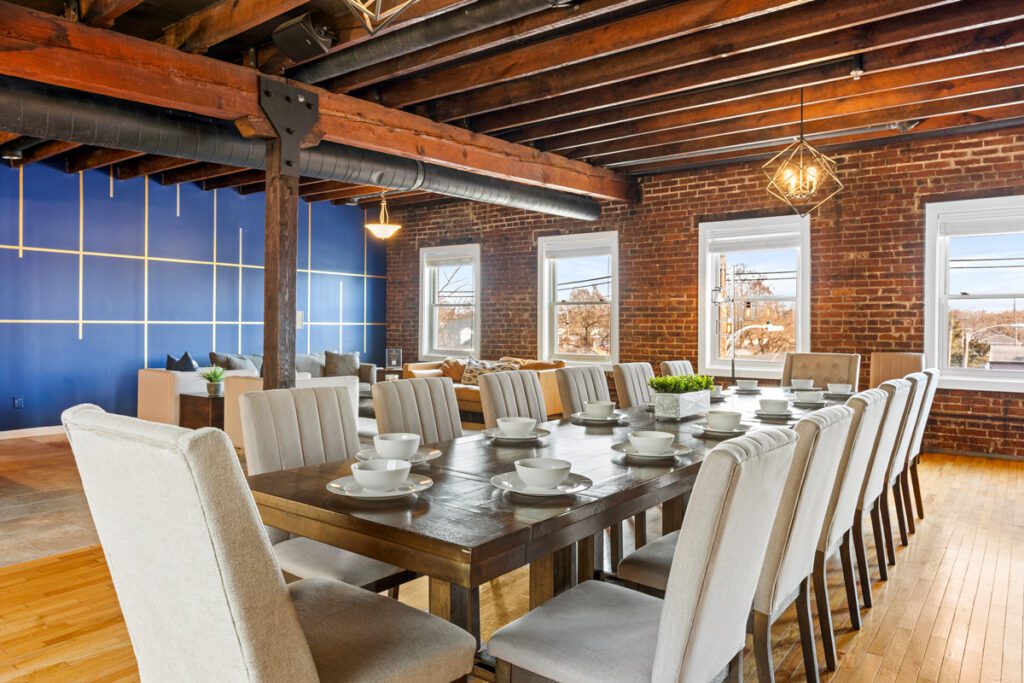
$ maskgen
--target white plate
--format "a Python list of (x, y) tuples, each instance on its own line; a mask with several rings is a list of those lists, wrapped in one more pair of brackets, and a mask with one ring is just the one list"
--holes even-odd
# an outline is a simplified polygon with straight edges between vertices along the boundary
[(616, 411), (610, 416), (606, 418), (598, 418), (587, 416), (582, 412), (575, 413), (571, 415), (571, 420), (577, 422), (593, 425), (613, 425), (622, 424), (628, 422), (628, 415)]
[(525, 484), (515, 471), (494, 476), (491, 480), (492, 485), (502, 490), (529, 496), (546, 497), (576, 494), (591, 487), (593, 483), (590, 479), (579, 474), (571, 473), (563, 483), (554, 488), (541, 488), (531, 487)]
[(750, 430), (750, 426), (742, 424), (734, 430), (718, 430), (702, 425), (697, 425), (702, 431), (701, 435), (707, 436), (713, 438), (730, 438), (744, 434)]
[(814, 408), (814, 409), (826, 407), (829, 403), (827, 401), (811, 402), (793, 401), (792, 404), (797, 407), (804, 408)]
[(624, 442), (613, 445), (611, 449), (639, 459), (665, 459), (688, 454), (692, 452), (691, 448), (687, 446), (677, 444), (673, 444), (667, 449), (661, 452), (654, 454), (637, 450), (630, 442)]
[(789, 419), (795, 417), (794, 413), (791, 411), (787, 411), (783, 413), (773, 413), (756, 410), (754, 414), (760, 418), (769, 419)]
[(710, 399), (711, 402), (714, 403), (724, 402), (728, 397), (727, 395), (717, 396), (719, 397), (712, 396)]
[(850, 398), (856, 395), (852, 392), (846, 393), (825, 392), (824, 397), (829, 399), (836, 400), (845, 400)]
[(761, 388), (751, 389), (743, 389), (737, 388), (734, 390), (736, 394), (747, 395), (759, 394), (762, 390)]
[(815, 387), (808, 389), (797, 389), (787, 385), (788, 386), (782, 386), (781, 388), (788, 392), (805, 391), (824, 391), (824, 389), (820, 387)]
[(392, 500), (404, 497), (430, 488), (434, 482), (430, 478), (419, 474), (410, 474), (400, 486), (388, 491), (371, 491), (358, 484), (352, 476), (343, 477), (329, 482), (326, 487), (329, 492), (346, 497), (363, 500)]
[[(442, 455), (440, 450), (424, 447), (420, 447), (408, 461), (414, 465), (436, 459)], [(363, 461), (384, 458), (372, 447), (367, 447), (357, 452), (356, 459)]]
[(509, 436), (504, 434), (497, 428), (488, 428), (481, 431), (484, 435), (496, 441), (511, 443), (523, 443), (523, 444), (535, 442), (539, 439), (550, 435), (550, 431), (537, 428), (530, 434), (523, 436)]

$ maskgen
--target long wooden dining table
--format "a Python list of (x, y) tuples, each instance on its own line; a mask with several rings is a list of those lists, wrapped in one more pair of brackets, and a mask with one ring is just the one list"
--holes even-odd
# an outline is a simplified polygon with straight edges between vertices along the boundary
[[(551, 434), (531, 446), (498, 445), (480, 433), (433, 445), (442, 455), (413, 469), (432, 478), (432, 488), (392, 501), (362, 501), (331, 494), (326, 483), (349, 474), (355, 459), (250, 476), (248, 480), (262, 519), (267, 525), (383, 561), (429, 577), (429, 610), (479, 636), (479, 586), (525, 565), (530, 565), (530, 609), (594, 574), (595, 539), (607, 528), (661, 504), (663, 534), (680, 528), (687, 498), (705, 455), (721, 441), (696, 436), (704, 417), (679, 422), (658, 420), (644, 408), (624, 410), (629, 421), (617, 426), (585, 426), (566, 419), (541, 424)], [(539, 498), (506, 492), (490, 484), (492, 476), (514, 471), (516, 460), (532, 457), (560, 458), (572, 462), (572, 472), (592, 479), (593, 486), (575, 495)], [(626, 457), (611, 447), (627, 441), (629, 431), (651, 429), (674, 432), (677, 444), (688, 446), (692, 452), (669, 461), (644, 461)], [(760, 398), (782, 398), (782, 389), (766, 387), (761, 394), (743, 395), (727, 392), (724, 401), (712, 404), (712, 409), (738, 410), (751, 428), (792, 425), (806, 411), (794, 408), (791, 420), (759, 421), (754, 414)]]

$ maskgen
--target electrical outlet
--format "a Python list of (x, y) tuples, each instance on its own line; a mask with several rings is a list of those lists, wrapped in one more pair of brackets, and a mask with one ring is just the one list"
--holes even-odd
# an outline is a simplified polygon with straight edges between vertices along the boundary
[(12, 409), (24, 409), (24, 398), (21, 396), (12, 396)]

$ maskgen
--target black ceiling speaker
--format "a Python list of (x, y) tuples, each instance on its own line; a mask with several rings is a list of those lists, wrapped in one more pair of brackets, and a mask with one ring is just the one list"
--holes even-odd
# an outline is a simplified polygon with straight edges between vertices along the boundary
[(272, 38), (277, 47), (293, 61), (302, 62), (324, 55), (328, 52), (332, 42), (332, 38), (325, 27), (315, 25), (310, 12), (282, 24), (273, 31)]

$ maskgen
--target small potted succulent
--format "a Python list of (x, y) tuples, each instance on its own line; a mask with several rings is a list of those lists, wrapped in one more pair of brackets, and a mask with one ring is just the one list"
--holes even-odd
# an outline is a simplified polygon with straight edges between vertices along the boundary
[(655, 418), (674, 419), (681, 419), (707, 412), (710, 408), (711, 390), (714, 384), (714, 378), (706, 375), (687, 375), (683, 376), (664, 376), (651, 378), (648, 383), (654, 393)]
[(199, 375), (207, 381), (207, 390), (209, 396), (223, 396), (225, 371), (220, 367), (215, 365), (199, 373)]

